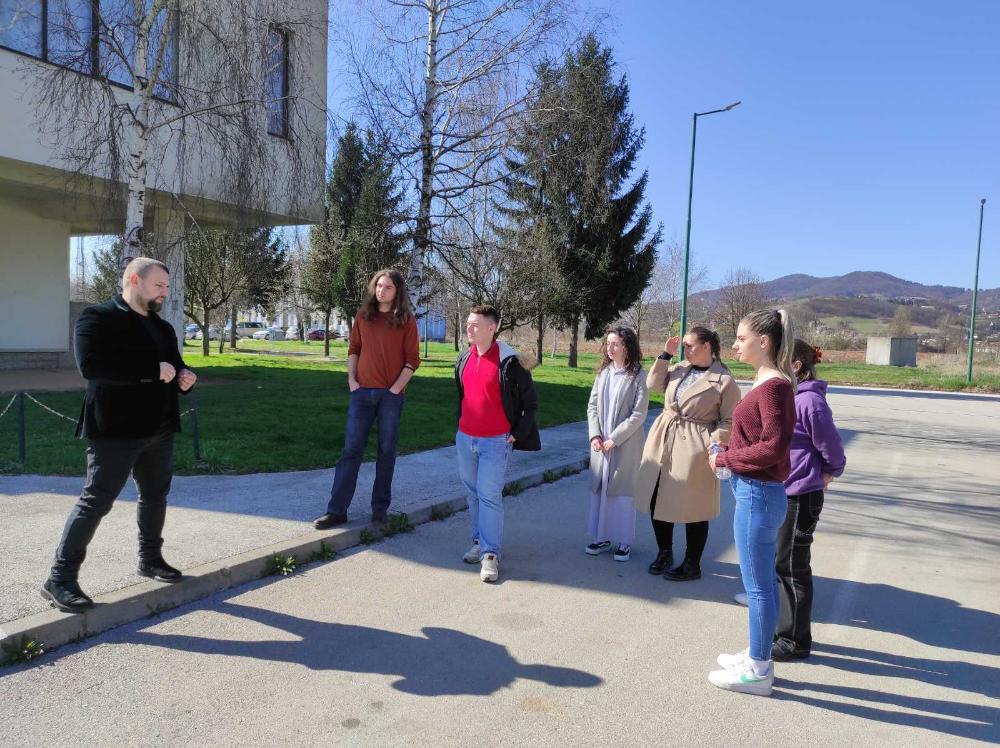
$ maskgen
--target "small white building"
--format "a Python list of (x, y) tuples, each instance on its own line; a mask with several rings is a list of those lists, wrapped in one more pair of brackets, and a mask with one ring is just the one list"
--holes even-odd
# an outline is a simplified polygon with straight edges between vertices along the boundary
[[(70, 236), (121, 233), (126, 220), (122, 186), (106, 178), (100, 154), (91, 166), (68, 168), (66, 142), (58, 142), (46, 128), (47, 109), (42, 96), (54, 73), (63, 76), (66, 92), (81, 91), (87, 97), (98, 89), (115, 92), (109, 105), (130, 103), (130, 76), (104, 58), (105, 41), (97, 31), (118, 8), (134, 6), (121, 0), (0, 0), (0, 283), (0, 368), (71, 366)], [(217, 3), (220, 19), (241, 4), (216, 0), (169, 0), (168, 6), (177, 10), (168, 28), (154, 28), (152, 36), (167, 40), (164, 85), (156, 89), (161, 118), (175, 120), (157, 134), (150, 151), (145, 194), (145, 232), (172, 249), (167, 255), (173, 288), (164, 313), (179, 329), (183, 321), (183, 249), (179, 239), (193, 222), (212, 228), (234, 225), (286, 225), (314, 223), (323, 216), (326, 129), (327, 9), (326, 0), (248, 0), (261, 4), (259, 16), (247, 12), (239, 18), (261, 17), (262, 28), (255, 31), (266, 44), (248, 44), (249, 67), (259, 50), (261, 75), (266, 82), (259, 119), (261, 151), (254, 157), (267, 160), (272, 175), (296, 171), (295, 189), (275, 190), (267, 200), (248, 204), (237, 199), (210, 132), (186, 117), (185, 85), (191, 91), (226, 80), (205, 56), (196, 54), (182, 22), (185, 13), (205, 13), (207, 4)], [(102, 121), (90, 105), (81, 108), (77, 136), (82, 140)], [(290, 121), (292, 101), (297, 102), (294, 124)], [(85, 53), (70, 61), (72, 51)]]

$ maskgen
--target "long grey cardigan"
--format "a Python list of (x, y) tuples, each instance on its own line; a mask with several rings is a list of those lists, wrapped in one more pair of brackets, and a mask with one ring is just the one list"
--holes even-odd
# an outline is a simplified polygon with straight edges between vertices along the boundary
[[(611, 372), (608, 366), (595, 379), (588, 405), (589, 440), (598, 437), (615, 442), (615, 459), (611, 460), (612, 473), (609, 477), (607, 496), (632, 496), (634, 481), (641, 463), (644, 443), (643, 425), (648, 411), (648, 391), (645, 372), (641, 367), (636, 375), (628, 375), (629, 381), (620, 388), (612, 409), (615, 416), (613, 423), (603, 423), (604, 414), (601, 406), (605, 389), (609, 386)], [(599, 493), (602, 487), (602, 469), (605, 458), (604, 453), (591, 450), (590, 467), (592, 478), (592, 490)]]

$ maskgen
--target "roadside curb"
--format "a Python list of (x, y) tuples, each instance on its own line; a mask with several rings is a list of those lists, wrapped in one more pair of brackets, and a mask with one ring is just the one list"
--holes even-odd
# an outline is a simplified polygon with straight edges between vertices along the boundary
[[(78, 642), (119, 626), (156, 615), (226, 590), (269, 576), (268, 560), (276, 555), (296, 557), (302, 565), (325, 548), (339, 552), (362, 544), (362, 530), (378, 538), (387, 537), (364, 523), (356, 521), (345, 527), (324, 532), (311, 531), (291, 538), (184, 570), (184, 577), (175, 584), (148, 581), (94, 597), (95, 607), (81, 614), (71, 614), (51, 609), (0, 624), (0, 644), (6, 648), (35, 642), (47, 652), (65, 644)], [(504, 495), (515, 495), (526, 489), (576, 474), (590, 465), (586, 457), (513, 477), (505, 483)], [(466, 500), (464, 494), (416, 504), (404, 513), (413, 527), (466, 509)], [(16, 662), (0, 662), (0, 667), (21, 664)]]

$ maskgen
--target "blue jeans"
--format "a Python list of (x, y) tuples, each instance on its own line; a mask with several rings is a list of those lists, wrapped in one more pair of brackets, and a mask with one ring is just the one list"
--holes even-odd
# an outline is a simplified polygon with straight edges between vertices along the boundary
[(775, 567), (778, 530), (784, 521), (787, 510), (787, 499), (783, 484), (774, 482), (764, 482), (733, 474), (731, 487), (736, 501), (734, 519), (734, 540), (738, 552), (741, 574), (748, 598), (749, 620), (749, 654), (755, 660), (769, 660), (780, 608), (779, 585)]
[(511, 451), (506, 435), (491, 437), (472, 437), (458, 430), (456, 437), (456, 444), (460, 477), (466, 489), (473, 540), (479, 542), (480, 554), (491, 553), (500, 554), (503, 529), (503, 513), (502, 494), (505, 481), (506, 464)]
[(391, 487), (395, 465), (399, 423), (405, 398), (403, 394), (395, 395), (387, 389), (361, 387), (350, 394), (344, 450), (337, 464), (327, 511), (333, 514), (346, 514), (355, 492), (358, 474), (372, 426), (377, 418), (378, 428), (376, 470), (371, 502), (373, 516), (386, 513), (391, 502)]

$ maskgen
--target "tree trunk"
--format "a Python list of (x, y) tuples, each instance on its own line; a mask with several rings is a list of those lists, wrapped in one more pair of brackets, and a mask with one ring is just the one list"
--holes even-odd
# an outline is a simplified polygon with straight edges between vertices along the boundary
[(543, 349), (544, 345), (545, 319), (544, 313), (538, 316), (536, 347), (536, 357), (538, 361), (538, 366), (542, 365), (544, 353)]
[(124, 260), (145, 255), (145, 193), (147, 174), (147, 158), (149, 139), (149, 102), (148, 89), (153, 83), (149, 80), (148, 61), (149, 35), (152, 19), (151, 14), (147, 12), (135, 29), (133, 64), (133, 91), (128, 97), (131, 116), (127, 134), (128, 142), (128, 188), (123, 248)]
[(423, 301), (416, 298), (417, 289), (424, 289), (424, 265), (431, 238), (431, 216), (433, 181), (435, 162), (433, 146), (434, 117), (438, 90), (437, 73), (437, 52), (440, 11), (437, 0), (430, 0), (427, 5), (428, 21), (428, 33), (424, 85), (424, 100), (421, 115), (421, 131), (420, 138), (421, 168), (419, 202), (414, 234), (414, 245), (408, 281), (410, 297), (418, 302)]
[(230, 317), (231, 317), (230, 330), (230, 346), (232, 350), (235, 350), (237, 346), (237, 315), (238, 311), (235, 306), (231, 308)]
[(456, 353), (460, 351), (460, 327), (461, 319), (460, 310), (457, 303), (455, 309), (454, 332), (454, 349)]
[(329, 358), (330, 352), (330, 319), (332, 310), (328, 309), (325, 311), (324, 322), (324, 355)]
[(550, 356), (553, 360), (557, 352), (558, 339), (559, 333), (559, 329), (555, 328), (553, 330), (553, 339), (552, 350)]
[(206, 312), (205, 317), (205, 323), (199, 325), (202, 332), (202, 353), (205, 357), (210, 355), (209, 325), (210, 327), (209, 316)]
[(569, 357), (568, 366), (571, 368), (578, 368), (578, 343), (580, 315), (576, 313), (573, 317), (571, 329), (571, 338), (569, 348)]

